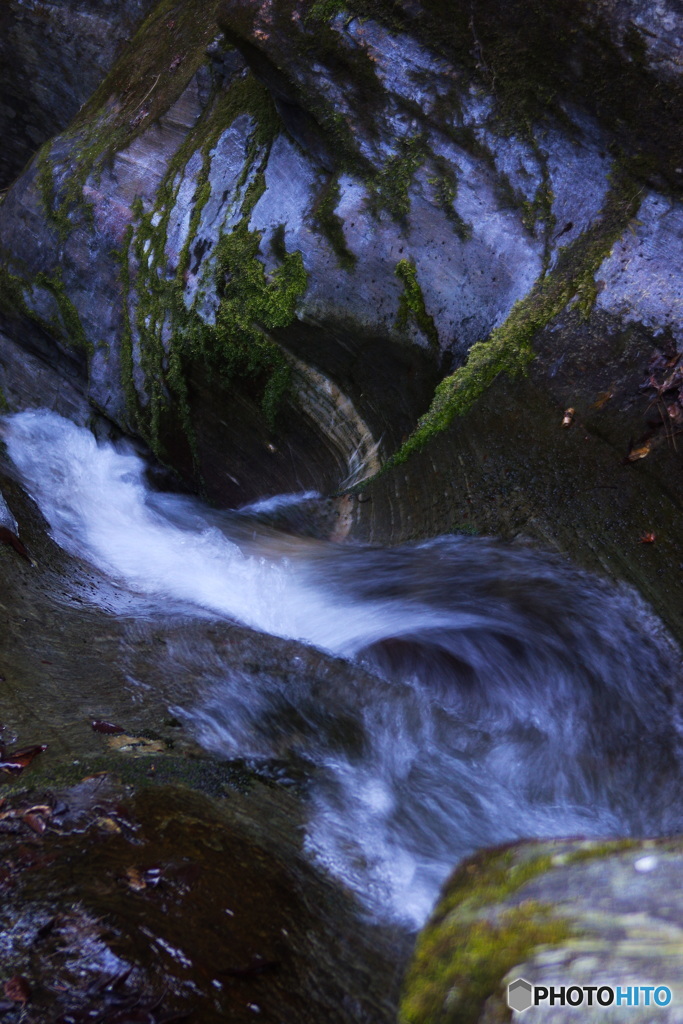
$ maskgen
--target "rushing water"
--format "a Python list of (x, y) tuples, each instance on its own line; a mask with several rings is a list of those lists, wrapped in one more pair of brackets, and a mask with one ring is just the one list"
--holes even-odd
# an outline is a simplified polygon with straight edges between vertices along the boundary
[(290, 538), (257, 526), (263, 503), (238, 513), (220, 513), (184, 496), (154, 493), (146, 482), (144, 463), (127, 448), (97, 443), (90, 433), (49, 412), (26, 412), (5, 420), (3, 431), (11, 458), (62, 546), (154, 602), (161, 614), (195, 612), (239, 620), (258, 630), (303, 641), (361, 664), (366, 671), (339, 693), (322, 692), (313, 678), (295, 690), (267, 676), (257, 685), (226, 662), (202, 705), (178, 708), (205, 747), (226, 757), (266, 758), (277, 755), (277, 722), (295, 713), (306, 722), (303, 758), (314, 766), (307, 843), (313, 853), (359, 892), (373, 913), (420, 923), (432, 906), (444, 878), (459, 859), (480, 847), (527, 836), (657, 834), (679, 832), (683, 822), (678, 659), (653, 616), (629, 589), (618, 590), (549, 555), (488, 540), (452, 536), (392, 549), (336, 545)]

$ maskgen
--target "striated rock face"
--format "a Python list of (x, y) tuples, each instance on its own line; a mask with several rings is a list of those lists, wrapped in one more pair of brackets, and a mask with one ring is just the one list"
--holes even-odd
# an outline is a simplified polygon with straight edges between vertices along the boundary
[(0, 159), (0, 188), (9, 184), (40, 145), (57, 131), (65, 127), (111, 67), (122, 46), (130, 37), (136, 25), (151, 5), (151, 0), (54, 0), (48, 3), (41, 0), (7, 0), (0, 11), (0, 133), (3, 143)]
[[(10, 192), (1, 210), (0, 240), (6, 259), (2, 291), (7, 335), (50, 360), (73, 365), (91, 402), (124, 429), (142, 435), (164, 460), (223, 500), (238, 502), (268, 491), (315, 486), (329, 489), (368, 473), (410, 433), (440, 374), (463, 363), (472, 345), (493, 335), (483, 363), (464, 389), (468, 400), (494, 373), (526, 364), (531, 336), (573, 302), (585, 317), (598, 308), (614, 330), (633, 320), (655, 333), (675, 321), (675, 291), (649, 283), (680, 246), (670, 201), (653, 190), (675, 187), (669, 142), (643, 154), (652, 120), (615, 113), (650, 81), (675, 138), (675, 66), (662, 57), (678, 29), (674, 12), (655, 12), (642, 34), (643, 10), (594, 5), (580, 18), (540, 12), (532, 2), (502, 9), (490, 1), (472, 15), (458, 9), (447, 32), (435, 2), (418, 15), (411, 8), (291, 7), (254, 4), (159, 6), (110, 76), (66, 133), (47, 145)], [(635, 294), (629, 276), (629, 224), (654, 254)], [(549, 51), (560, 54), (553, 92), (548, 92)], [(591, 87), (596, 61), (605, 83), (598, 95)], [(543, 55), (533, 65), (527, 59), (532, 45)], [(622, 235), (623, 258), (609, 253)], [(576, 52), (593, 55), (577, 66)]]
[[(618, 378), (632, 375), (619, 412), (633, 407), (657, 344), (665, 362), (682, 337), (676, 270), (683, 254), (679, 221), (680, 79), (673, 56), (682, 22), (675, 6), (593, 2), (583, 6), (485, 0), (445, 12), (437, 0), (422, 4), (258, 3), (196, 3), (159, 4), (101, 87), (64, 133), (45, 145), (0, 208), (1, 300), (6, 347), (17, 344), (67, 373), (90, 403), (125, 431), (143, 437), (161, 459), (218, 500), (235, 504), (275, 491), (314, 488), (331, 491), (370, 476), (391, 453), (413, 454), (465, 412), (499, 373), (528, 368), (538, 338), (547, 357), (534, 380), (553, 408), (575, 404), (571, 385), (554, 386), (565, 356), (589, 339), (595, 356), (602, 337), (609, 337), (609, 380), (583, 379), (586, 408)], [(380, 484), (373, 508), (356, 518), (359, 535), (385, 536)], [(394, 515), (390, 540), (449, 527), (448, 518), (405, 530)], [(663, 439), (683, 412), (674, 393), (673, 411), (651, 427)], [(410, 514), (410, 491), (392, 476), (402, 506)], [(459, 470), (447, 453), (442, 472), (451, 481)], [(629, 446), (615, 420), (614, 443)]]
[[(407, 974), (399, 1020), (404, 1024), (429, 1024), (437, 1020), (447, 1024), (491, 1024), (512, 1019), (507, 1000), (507, 986), (521, 976), (533, 986), (651, 986), (649, 1007), (641, 994), (640, 1005), (587, 1005), (575, 1006), (545, 1003), (522, 1010), (527, 1021), (637, 1021), (679, 1022), (683, 981), (679, 951), (681, 910), (676, 880), (681, 864), (681, 843), (676, 840), (625, 841), (617, 842), (560, 841), (522, 844), (479, 854), (461, 866), (445, 886), (440, 903), (419, 939), (414, 960)], [(654, 1008), (653, 990), (666, 985), (673, 994), (669, 1005)]]

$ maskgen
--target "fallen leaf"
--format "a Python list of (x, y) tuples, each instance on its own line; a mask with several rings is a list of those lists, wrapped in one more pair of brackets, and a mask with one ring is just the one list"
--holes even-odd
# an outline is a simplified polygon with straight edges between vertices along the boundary
[(131, 867), (126, 869), (123, 876), (123, 880), (131, 890), (136, 892), (145, 890), (148, 886), (143, 873), (139, 868)]
[(597, 399), (593, 406), (597, 410), (603, 408), (606, 403), (613, 397), (614, 393), (613, 391), (607, 391), (599, 394)]
[(16, 1003), (20, 1003), (24, 1004), (29, 1001), (31, 994), (31, 990), (28, 981), (24, 976), (16, 975), (4, 984), (3, 990), (6, 997)]
[(639, 446), (631, 448), (627, 457), (627, 462), (633, 462), (646, 457), (650, 454), (651, 448), (651, 442), (649, 441)]
[(123, 727), (114, 724), (103, 720), (91, 720), (91, 728), (96, 732), (104, 734), (108, 734), (112, 735), (125, 733)]
[(162, 753), (166, 751), (166, 745), (163, 741), (155, 740), (144, 737), (134, 737), (124, 734), (111, 737), (107, 742), (109, 747), (113, 750), (126, 753), (131, 753), (135, 755), (145, 755), (157, 753)]
[(39, 814), (29, 811), (22, 815), (22, 821), (37, 834), (43, 834), (47, 827), (47, 825), (43, 817)]
[(105, 831), (111, 833), (119, 833), (122, 831), (121, 826), (112, 818), (103, 816), (96, 819), (95, 824), (97, 825)]
[(0, 762), (0, 771), (11, 774), (18, 774), (31, 764), (35, 757), (43, 752), (47, 749), (47, 745), (44, 744), (11, 752), (6, 752)]
[(656, 536), (654, 532), (646, 532), (640, 536), (639, 541), (641, 543), (654, 543), (656, 539)]

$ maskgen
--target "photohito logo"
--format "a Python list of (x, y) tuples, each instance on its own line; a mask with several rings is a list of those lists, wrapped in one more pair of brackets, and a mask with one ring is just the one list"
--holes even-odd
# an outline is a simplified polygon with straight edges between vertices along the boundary
[(546, 1005), (553, 1005), (576, 1007), (584, 1005), (609, 1007), (613, 1005), (631, 1007), (664, 1007), (670, 1004), (672, 997), (671, 989), (666, 986), (549, 986), (534, 985), (522, 978), (517, 978), (508, 987), (508, 1004), (511, 1009), (522, 1012), (533, 1006)]

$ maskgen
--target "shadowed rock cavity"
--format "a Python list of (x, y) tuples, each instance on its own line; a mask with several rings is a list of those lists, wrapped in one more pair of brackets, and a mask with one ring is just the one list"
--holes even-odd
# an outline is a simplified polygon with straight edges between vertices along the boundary
[(0, 189), (8, 185), (17, 175), (31, 155), (52, 135), (66, 126), (109, 70), (121, 49), (152, 4), (152, 0), (58, 0), (49, 4), (36, 0), (7, 0), (0, 11), (0, 134), (4, 142), (0, 156)]

